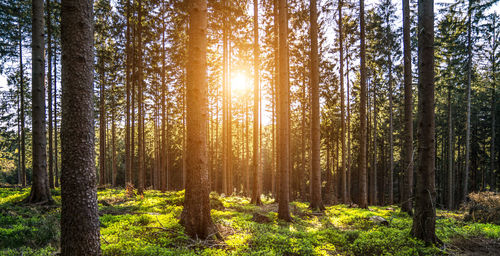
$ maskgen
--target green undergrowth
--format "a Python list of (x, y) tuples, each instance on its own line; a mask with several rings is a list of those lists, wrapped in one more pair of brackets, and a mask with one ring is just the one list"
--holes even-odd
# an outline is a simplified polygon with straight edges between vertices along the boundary
[[(162, 193), (155, 191), (146, 191), (144, 197), (140, 196), (127, 197), (124, 190), (116, 189), (106, 189), (98, 191), (101, 228), (101, 242), (103, 255), (445, 255), (450, 253), (448, 247), (425, 246), (422, 242), (411, 237), (410, 232), (412, 220), (406, 213), (401, 213), (397, 207), (372, 207), (368, 209), (350, 208), (345, 205), (329, 206), (324, 213), (310, 211), (307, 203), (294, 202), (289, 206), (294, 222), (286, 223), (277, 219), (277, 206), (272, 199), (263, 197), (264, 206), (251, 205), (248, 198), (239, 196), (223, 197), (211, 193), (212, 218), (223, 240), (205, 240), (193, 239), (185, 235), (183, 228), (179, 223), (184, 195), (184, 191)], [(19, 202), (30, 193), (28, 189), (0, 188), (0, 255), (55, 255), (59, 249), (60, 229), (60, 190), (54, 190), (53, 195), (56, 202), (55, 206), (27, 206)], [(500, 241), (500, 226), (491, 224), (464, 222), (462, 212), (437, 211), (437, 236), (447, 245), (458, 239), (465, 240), (478, 238)], [(388, 225), (380, 225), (370, 220), (370, 216), (379, 216), (387, 219)]]

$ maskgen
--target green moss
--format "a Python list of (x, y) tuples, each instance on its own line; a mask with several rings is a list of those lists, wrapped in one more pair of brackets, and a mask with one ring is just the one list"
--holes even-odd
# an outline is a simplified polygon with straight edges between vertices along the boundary
[[(406, 213), (402, 213), (395, 207), (372, 207), (368, 210), (338, 205), (328, 207), (324, 213), (312, 212), (307, 203), (301, 202), (292, 202), (290, 207), (294, 222), (286, 223), (278, 220), (274, 200), (263, 197), (264, 206), (260, 207), (250, 204), (249, 198), (239, 196), (225, 197), (212, 193), (210, 198), (214, 203), (212, 218), (224, 240), (220, 241), (210, 241), (194, 240), (188, 237), (179, 223), (184, 197), (184, 191), (162, 193), (158, 191), (146, 191), (144, 196), (127, 197), (124, 190), (116, 189), (107, 189), (98, 191), (101, 228), (101, 242), (103, 255), (439, 255), (447, 253), (433, 246), (428, 247), (410, 236), (412, 220)], [(54, 207), (29, 207), (18, 203), (29, 193), (29, 189), (18, 190), (1, 188), (0, 193), (0, 255), (50, 255), (59, 250), (59, 229), (60, 211), (58, 205)], [(470, 238), (479, 237), (500, 239), (500, 226), (491, 224), (473, 223), (464, 222), (462, 213), (438, 211), (437, 227), (436, 231), (439, 238), (447, 244), (456, 238)], [(380, 226), (369, 220), (370, 216), (380, 216), (388, 220), (388, 226)], [(57, 204), (60, 200), (60, 190), (54, 190), (53, 194)], [(256, 221), (254, 216), (264, 216), (265, 221)]]

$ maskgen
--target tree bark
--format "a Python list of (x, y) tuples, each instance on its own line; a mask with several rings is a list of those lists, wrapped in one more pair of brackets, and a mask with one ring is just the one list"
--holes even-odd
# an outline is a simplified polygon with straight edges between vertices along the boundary
[(435, 234), (435, 223), (436, 219), (435, 204), (435, 138), (434, 87), (434, 19), (433, 0), (419, 0), (418, 7), (418, 59), (419, 66), (418, 103), (419, 109), (417, 137), (418, 135), (418, 166), (416, 179), (415, 208), (415, 213), (413, 218), (412, 235), (417, 238), (422, 240), (427, 243), (436, 243), (439, 241)]
[(206, 36), (207, 30), (207, 5), (206, 0), (191, 0), (188, 5), (190, 18), (189, 27), (187, 78), (187, 147), (186, 164), (188, 165), (186, 169), (187, 173), (185, 199), (181, 220), (187, 234), (193, 238), (206, 238), (213, 234), (215, 227), (212, 222), (210, 214), (210, 207), (209, 194), (210, 190), (208, 177), (207, 160), (207, 137), (206, 135), (208, 107), (207, 62), (206, 56), (207, 42)]
[(345, 106), (344, 75), (344, 66), (343, 43), (343, 33), (342, 14), (343, 0), (338, 0), (338, 12), (339, 18), (338, 22), (339, 28), (339, 43), (340, 65), (339, 77), (340, 82), (341, 110), (341, 188), (342, 202), (346, 203), (349, 201), (347, 189), (347, 184), (346, 161), (346, 144), (345, 137), (346, 133), (345, 116)]
[(311, 198), (310, 207), (314, 210), (325, 210), (322, 200), (321, 191), (321, 180), (320, 157), (321, 140), (320, 135), (320, 115), (319, 92), (319, 75), (318, 46), (317, 1), (315, 0), (310, 0), (310, 20), (311, 28), (310, 26), (311, 49), (311, 71), (310, 75), (311, 83), (311, 145), (312, 149), (311, 172)]
[[(411, 57), (410, 26), (410, 9), (409, 0), (403, 0), (403, 22), (404, 68), (404, 146), (404, 176), (403, 180), (404, 186), (401, 195), (401, 210), (408, 213), (412, 213), (413, 202), (412, 198), (413, 190), (413, 117), (412, 113), (413, 109), (412, 84)], [(389, 185), (389, 204), (393, 204), (393, 185)], [(392, 175), (389, 179), (393, 179)]]
[(22, 187), (26, 187), (26, 163), (25, 142), (25, 108), (24, 76), (24, 72), (23, 55), (22, 51), (23, 47), (22, 42), (22, 37), (21, 24), (19, 24), (19, 54), (20, 76), (20, 127), (21, 147), (20, 151), (21, 155), (20, 176), (20, 183)]
[(93, 78), (93, 63), (94, 59), (93, 48), (93, 0), (76, 2), (67, 0), (63, 0), (61, 9), (62, 67), (62, 84), (63, 88), (62, 103), (62, 117), (61, 138), (62, 154), (61, 197), (62, 201), (61, 220), (61, 255), (100, 255), (99, 217), (98, 212), (96, 178), (96, 172), (94, 160)]
[(289, 136), (290, 138), (289, 129), (289, 79), (288, 75), (289, 71), (288, 60), (288, 42), (287, 37), (288, 33), (287, 4), (287, 0), (278, 0), (279, 35), (279, 78), (278, 95), (279, 135), (278, 141), (279, 147), (279, 166), (280, 174), (279, 197), (278, 218), (287, 221), (291, 221), (289, 209)]
[(453, 191), (454, 193), (453, 184), (453, 144), (454, 146), (453, 139), (452, 116), (451, 92), (451, 85), (452, 84), (448, 85), (448, 161), (447, 192), (447, 208), (449, 209), (453, 209)]
[(43, 9), (44, 7), (43, 0), (33, 0), (32, 3), (32, 155), (32, 170), (33, 174), (31, 191), (29, 196), (25, 202), (41, 204), (53, 202), (49, 187), (49, 182), (47, 174), (46, 149), (45, 103), (44, 70), (44, 13)]
[(471, 114), (471, 96), (472, 62), (472, 43), (471, 34), (472, 26), (471, 22), (472, 10), (472, 0), (469, 0), (468, 13), (468, 18), (467, 27), (468, 25), (467, 34), (467, 53), (468, 57), (467, 66), (467, 103), (466, 126), (466, 142), (465, 163), (465, 167), (463, 180), (462, 195), (461, 201), (464, 203), (467, 201), (468, 191), (468, 183), (470, 164), (470, 146), (471, 120), (470, 122)]
[(52, 39), (51, 8), (51, 0), (47, 0), (46, 6), (47, 24), (47, 39), (48, 37), (47, 46), (47, 98), (48, 110), (47, 108), (48, 116), (48, 166), (49, 184), (50, 188), (54, 188), (53, 157), (53, 125), (52, 92), (52, 56)]
[(254, 114), (253, 123), (253, 164), (252, 162), (253, 176), (252, 203), (256, 205), (262, 205), (262, 202), (260, 198), (261, 193), (260, 174), (261, 170), (260, 161), (260, 142), (259, 125), (260, 121), (259, 110), (260, 88), (259, 73), (259, 43), (258, 20), (258, 0), (253, 0), (254, 8), (254, 16), (253, 20), (254, 30), (254, 95), (253, 116)]
[(367, 208), (367, 178), (366, 165), (367, 161), (366, 157), (367, 151), (366, 139), (367, 135), (366, 112), (366, 96), (367, 92), (366, 85), (366, 57), (365, 34), (364, 2), (364, 0), (360, 0), (360, 90), (361, 88), (360, 97), (360, 141), (359, 164), (358, 166), (359, 170), (359, 196), (360, 194), (359, 206), (362, 208)]

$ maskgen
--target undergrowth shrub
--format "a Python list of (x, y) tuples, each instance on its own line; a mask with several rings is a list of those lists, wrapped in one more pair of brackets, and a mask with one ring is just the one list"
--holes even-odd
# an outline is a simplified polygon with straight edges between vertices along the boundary
[(466, 215), (465, 216), (465, 221), (470, 221), (486, 223), (491, 223), (495, 224), (500, 225), (500, 194), (492, 192), (480, 192), (478, 193), (470, 193), (469, 196), (470, 200), (465, 206)]

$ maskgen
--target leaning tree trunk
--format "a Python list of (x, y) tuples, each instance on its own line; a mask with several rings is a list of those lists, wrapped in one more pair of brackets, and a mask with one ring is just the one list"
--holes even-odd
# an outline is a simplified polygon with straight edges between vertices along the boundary
[(207, 153), (207, 133), (208, 97), (207, 72), (207, 61), (206, 57), (207, 41), (206, 35), (207, 31), (207, 4), (206, 0), (189, 0), (189, 13), (190, 17), (189, 28), (187, 77), (186, 99), (187, 103), (187, 141), (186, 168), (187, 174), (185, 198), (184, 207), (181, 218), (181, 222), (184, 227), (187, 234), (193, 238), (206, 238), (213, 234), (215, 227), (212, 222), (210, 214), (210, 203), (209, 196), (210, 190), (208, 174)]
[[(412, 213), (413, 200), (411, 199), (413, 190), (413, 121), (412, 112), (413, 108), (412, 87), (411, 60), (410, 28), (410, 11), (409, 0), (403, 0), (403, 33), (404, 55), (404, 150), (404, 165), (403, 189), (401, 195), (401, 210), (408, 213)], [(389, 203), (393, 204), (393, 184), (389, 183)]]
[(279, 197), (278, 218), (279, 218), (285, 221), (291, 221), (291, 218), (289, 210), (289, 136), (289, 100), (288, 55), (288, 45), (287, 40), (288, 30), (287, 7), (287, 0), (278, 0), (279, 36), (279, 77), (278, 96), (279, 134), (279, 142), (278, 140), (279, 149), (278, 153), (280, 178), (279, 191)]
[(260, 197), (261, 192), (260, 175), (261, 170), (260, 161), (260, 145), (259, 122), (260, 121), (259, 114), (259, 100), (260, 96), (259, 79), (259, 48), (258, 17), (258, 0), (254, 0), (254, 19), (253, 17), (254, 26), (254, 88), (253, 125), (253, 163), (252, 161), (253, 177), (252, 202), (257, 205), (262, 205)]
[(311, 145), (312, 151), (311, 174), (311, 201), (310, 208), (315, 209), (324, 210), (321, 194), (321, 179), (320, 156), (320, 145), (321, 141), (320, 134), (320, 115), (319, 92), (319, 73), (318, 50), (318, 43), (317, 4), (316, 0), (310, 0), (310, 19), (311, 27), (310, 31), (311, 43), (311, 71), (310, 76), (311, 82)]
[(418, 9), (418, 60), (419, 66), (418, 103), (419, 109), (417, 137), (418, 137), (418, 166), (416, 178), (415, 205), (415, 213), (413, 218), (412, 235), (417, 238), (429, 243), (436, 243), (439, 241), (435, 233), (435, 223), (436, 219), (435, 202), (435, 140), (434, 85), (434, 21), (433, 0), (419, 0)]
[(360, 0), (360, 80), (360, 126), (360, 141), (359, 164), (358, 166), (359, 170), (359, 204), (361, 208), (367, 208), (367, 177), (366, 162), (367, 148), (366, 142), (367, 138), (366, 109), (366, 96), (367, 92), (366, 85), (366, 62), (365, 29), (364, 6), (364, 0)]
[(61, 139), (62, 152), (61, 197), (62, 201), (61, 218), (61, 255), (65, 256), (74, 255), (100, 255), (100, 227), (98, 211), (96, 179), (96, 170), (94, 160), (94, 130), (93, 101), (93, 63), (94, 59), (93, 48), (93, 0), (77, 1), (63, 0), (61, 12), (62, 64), (62, 116)]
[(49, 187), (49, 182), (47, 174), (46, 151), (46, 138), (45, 115), (45, 98), (44, 75), (44, 21), (43, 0), (33, 0), (32, 3), (32, 148), (32, 170), (33, 174), (31, 191), (29, 196), (25, 201), (29, 203), (38, 203), (40, 204), (53, 202)]

